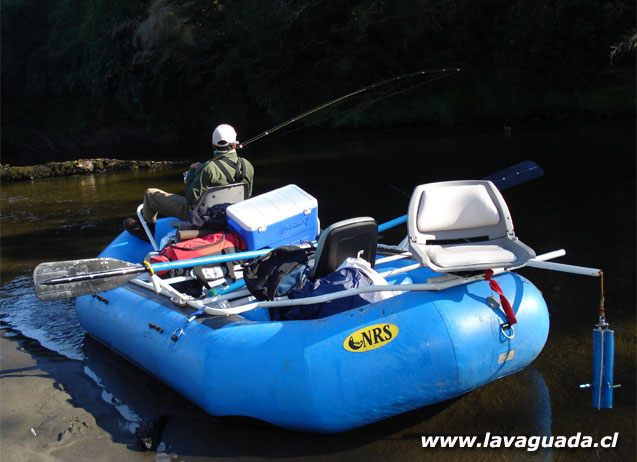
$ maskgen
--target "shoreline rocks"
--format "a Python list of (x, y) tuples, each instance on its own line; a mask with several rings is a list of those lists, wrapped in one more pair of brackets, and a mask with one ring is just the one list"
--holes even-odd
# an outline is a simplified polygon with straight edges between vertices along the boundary
[(163, 168), (179, 164), (178, 162), (168, 161), (159, 161), (149, 160), (145, 161), (135, 160), (125, 160), (102, 158), (97, 158), (93, 159), (80, 159), (71, 161), (55, 162), (51, 162), (42, 165), (26, 166), (20, 166), (0, 165), (0, 182), (29, 180), (96, 173), (100, 173), (117, 170), (125, 170), (144, 169)]

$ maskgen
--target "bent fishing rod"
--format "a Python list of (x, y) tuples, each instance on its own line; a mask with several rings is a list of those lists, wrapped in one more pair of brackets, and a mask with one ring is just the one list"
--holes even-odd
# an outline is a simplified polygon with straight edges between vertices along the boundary
[(460, 68), (454, 68), (450, 69), (444, 68), (436, 69), (421, 71), (405, 74), (381, 81), (372, 84), (334, 99), (298, 115), (267, 130), (257, 135), (238, 145), (236, 149), (241, 149), (252, 143), (265, 137), (293, 123), (319, 111), (349, 98), (391, 83), (416, 77), (430, 74), (439, 73), (445, 74), (441, 78), (460, 72)]

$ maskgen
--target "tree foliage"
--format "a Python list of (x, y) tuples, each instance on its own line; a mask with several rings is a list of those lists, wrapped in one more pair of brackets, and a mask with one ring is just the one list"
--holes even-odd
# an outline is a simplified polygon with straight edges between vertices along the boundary
[(465, 123), (510, 121), (529, 118), (623, 116), (634, 114), (635, 5), (625, 0), (405, 0), (398, 2), (375, 0), (2, 0), (2, 152), (54, 152), (91, 146), (90, 139), (106, 143), (124, 142), (123, 133), (132, 133), (138, 141), (167, 134), (182, 139), (198, 137), (223, 119), (249, 129), (264, 128), (326, 101), (376, 81), (422, 69), (456, 67), (464, 69), (460, 75), (389, 98), (347, 118), (335, 118), (337, 124), (391, 125), (413, 123)]

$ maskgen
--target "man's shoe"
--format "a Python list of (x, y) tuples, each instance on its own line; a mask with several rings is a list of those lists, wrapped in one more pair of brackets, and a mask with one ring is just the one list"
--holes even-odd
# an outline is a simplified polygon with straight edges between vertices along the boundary
[[(150, 242), (148, 237), (140, 222), (134, 218), (127, 218), (124, 222), (124, 229), (134, 236), (146, 241)], [(148, 223), (149, 230), (154, 234), (155, 223)]]

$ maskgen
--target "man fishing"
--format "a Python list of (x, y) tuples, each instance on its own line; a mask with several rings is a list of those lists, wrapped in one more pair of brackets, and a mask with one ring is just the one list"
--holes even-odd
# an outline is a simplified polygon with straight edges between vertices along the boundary
[[(188, 212), (204, 193), (208, 187), (225, 185), (234, 183), (243, 182), (247, 184), (249, 198), (252, 192), (254, 169), (251, 163), (247, 160), (238, 156), (236, 149), (238, 144), (236, 131), (231, 125), (221, 124), (214, 129), (212, 136), (213, 158), (204, 163), (197, 162), (192, 164), (185, 174), (185, 197), (177, 194), (172, 194), (156, 188), (150, 188), (145, 191), (142, 214), (150, 230), (154, 234), (157, 215), (177, 217), (182, 220), (186, 219)], [(127, 218), (124, 222), (124, 227), (128, 232), (141, 239), (149, 240), (140, 222), (135, 218)]]

